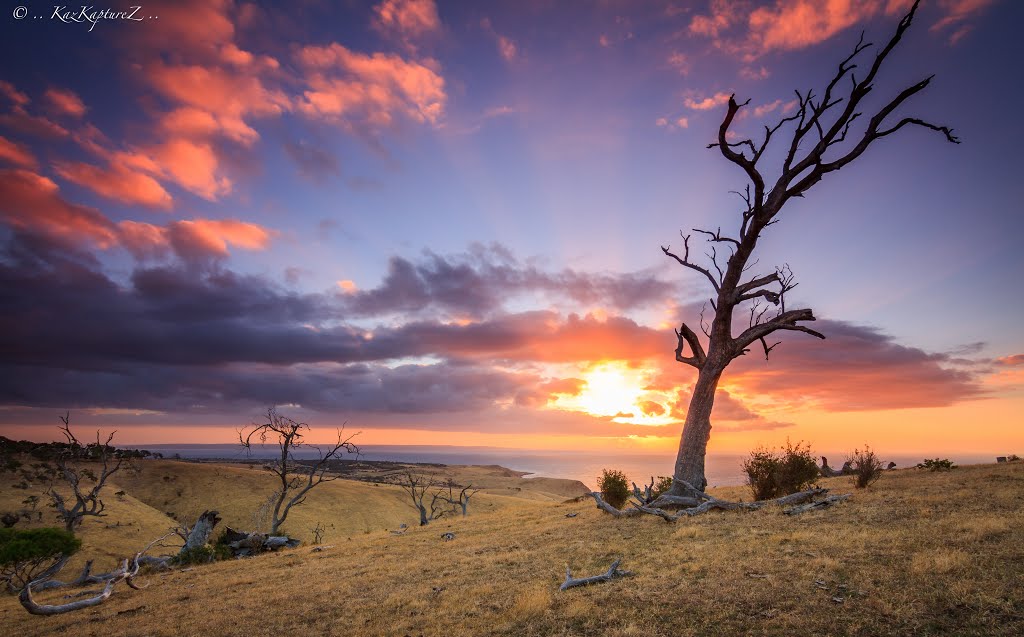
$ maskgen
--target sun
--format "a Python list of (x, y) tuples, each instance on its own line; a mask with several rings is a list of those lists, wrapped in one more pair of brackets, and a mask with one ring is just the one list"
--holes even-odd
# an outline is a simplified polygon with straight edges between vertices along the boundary
[[(620, 363), (601, 363), (580, 375), (586, 384), (578, 395), (560, 396), (550, 407), (583, 412), (593, 416), (610, 418), (613, 422), (651, 425), (662, 425), (672, 422), (661, 403), (662, 396), (654, 396), (645, 388), (649, 385), (647, 370), (632, 368)], [(651, 405), (656, 405), (662, 413), (652, 413)]]

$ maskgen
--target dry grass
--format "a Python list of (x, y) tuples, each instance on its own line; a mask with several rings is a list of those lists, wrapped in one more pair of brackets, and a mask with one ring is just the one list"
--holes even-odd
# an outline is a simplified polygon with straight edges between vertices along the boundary
[[(142, 591), (118, 590), (104, 606), (53, 619), (28, 616), (12, 597), (0, 600), (0, 621), (5, 633), (28, 637), (72, 631), (77, 635), (418, 635), (1013, 635), (1024, 633), (1024, 506), (1024, 464), (963, 467), (944, 475), (910, 470), (892, 472), (839, 507), (791, 519), (776, 510), (712, 514), (670, 525), (654, 517), (615, 519), (596, 510), (591, 503), (553, 504), (508, 500), (502, 508), (411, 530), (401, 536), (379, 533), (331, 539), (332, 548), (316, 554), (308, 548), (147, 577), (152, 586)], [(567, 564), (578, 577), (601, 572), (619, 556), (633, 577), (558, 593)], [(828, 485), (844, 491), (851, 487), (849, 478), (837, 478)], [(438, 535), (447, 530), (458, 534), (454, 541), (442, 542)], [(340, 505), (335, 522), (347, 514)]]

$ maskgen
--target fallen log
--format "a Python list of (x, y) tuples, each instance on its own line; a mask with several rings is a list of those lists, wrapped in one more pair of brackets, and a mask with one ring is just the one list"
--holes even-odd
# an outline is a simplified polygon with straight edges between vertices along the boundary
[(566, 578), (559, 590), (564, 591), (570, 588), (578, 586), (582, 586), (610, 580), (616, 577), (620, 577), (632, 575), (631, 571), (625, 571), (618, 569), (621, 558), (614, 561), (606, 572), (598, 575), (582, 578), (573, 578), (569, 567), (566, 568)]
[(826, 497), (825, 499), (791, 507), (782, 511), (787, 515), (797, 515), (808, 511), (826, 508), (850, 498), (852, 494), (837, 494)]

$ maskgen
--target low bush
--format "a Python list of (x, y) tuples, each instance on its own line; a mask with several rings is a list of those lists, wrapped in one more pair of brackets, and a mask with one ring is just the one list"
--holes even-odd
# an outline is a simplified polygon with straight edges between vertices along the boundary
[(669, 476), (659, 476), (652, 491), (652, 494), (655, 498), (667, 492), (671, 489), (673, 482), (673, 478)]
[(755, 500), (771, 499), (798, 492), (815, 482), (819, 474), (819, 470), (814, 458), (811, 454), (810, 445), (798, 442), (794, 445), (787, 440), (786, 446), (779, 450), (759, 448), (751, 452), (749, 457), (743, 462), (742, 467), (747, 476), (750, 489)]
[(616, 508), (622, 508), (626, 503), (632, 492), (627, 477), (622, 471), (603, 469), (602, 474), (598, 481), (598, 485), (603, 499), (612, 506)]
[(14, 592), (22, 588), (60, 560), (76, 552), (81, 547), (81, 541), (68, 531), (56, 528), (42, 528), (21, 530), (10, 528), (0, 529), (0, 580), (9, 592)]
[(952, 463), (949, 459), (942, 459), (937, 458), (933, 459), (926, 459), (921, 463), (920, 463), (915, 466), (920, 469), (927, 469), (931, 471), (947, 471), (956, 468), (956, 465)]
[(882, 470), (882, 463), (868, 445), (862, 450), (857, 449), (846, 459), (850, 464), (855, 480), (855, 488), (865, 488), (874, 482), (881, 476)]

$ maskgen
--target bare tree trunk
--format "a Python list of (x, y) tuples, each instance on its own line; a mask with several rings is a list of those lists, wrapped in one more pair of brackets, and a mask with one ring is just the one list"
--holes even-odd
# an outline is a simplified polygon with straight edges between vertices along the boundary
[(180, 551), (179, 556), (183, 555), (191, 549), (205, 546), (208, 542), (214, 528), (221, 520), (218, 516), (218, 512), (208, 510), (199, 516)]
[(675, 465), (673, 486), (669, 492), (671, 495), (684, 496), (692, 495), (682, 483), (684, 481), (695, 486), (701, 491), (706, 490), (707, 482), (705, 475), (705, 453), (711, 430), (711, 416), (717, 385), (724, 369), (708, 365), (701, 370), (694, 388), (683, 430)]

